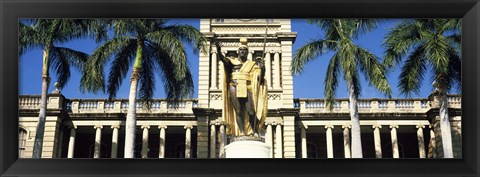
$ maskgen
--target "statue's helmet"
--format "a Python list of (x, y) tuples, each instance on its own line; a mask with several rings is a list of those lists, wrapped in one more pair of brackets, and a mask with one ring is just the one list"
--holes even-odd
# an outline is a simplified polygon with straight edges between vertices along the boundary
[(242, 37), (241, 39), (240, 37), (240, 44), (238, 50), (243, 49), (247, 49), (248, 51), (247, 40), (247, 39)]

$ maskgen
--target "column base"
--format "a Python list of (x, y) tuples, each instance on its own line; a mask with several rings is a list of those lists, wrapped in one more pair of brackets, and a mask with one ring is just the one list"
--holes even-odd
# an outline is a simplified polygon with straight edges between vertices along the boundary
[(244, 140), (246, 141), (236, 141), (226, 146), (225, 147), (226, 158), (270, 158), (270, 152), (271, 150), (269, 146), (268, 146), (264, 143), (260, 141)]

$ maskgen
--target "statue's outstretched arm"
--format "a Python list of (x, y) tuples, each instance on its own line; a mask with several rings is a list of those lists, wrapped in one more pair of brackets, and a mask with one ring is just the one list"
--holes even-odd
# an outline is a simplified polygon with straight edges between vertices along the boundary
[(227, 64), (229, 61), (226, 60), (225, 57), (221, 51), (221, 49), (220, 42), (216, 40), (214, 40), (213, 43), (215, 44), (217, 51), (217, 59), (221, 61), (225, 64)]

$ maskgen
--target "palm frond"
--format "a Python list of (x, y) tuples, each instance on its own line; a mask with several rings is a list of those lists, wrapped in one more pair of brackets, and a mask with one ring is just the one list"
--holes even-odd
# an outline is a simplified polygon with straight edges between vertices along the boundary
[(455, 84), (456, 85), (455, 89), (460, 92), (462, 84), (461, 73), (461, 58), (455, 48), (451, 48), (449, 51), (449, 56), (450, 62), (448, 66), (447, 82), (447, 90), (450, 90), (452, 87), (453, 89)]
[(335, 100), (336, 92), (338, 84), (338, 79), (340, 72), (339, 60), (336, 54), (330, 59), (330, 61), (327, 70), (327, 71), (325, 79), (325, 99), (326, 107), (328, 107), (331, 111), (333, 108), (334, 103), (335, 105)]
[(143, 52), (142, 69), (142, 73), (141, 73), (139, 81), (140, 85), (139, 93), (139, 97), (142, 103), (147, 106), (149, 110), (151, 105), (151, 100), (153, 96), (155, 88), (155, 78), (154, 73), (155, 69), (154, 56), (155, 58), (154, 52), (151, 47), (145, 46)]
[(90, 56), (83, 69), (82, 76), (80, 83), (80, 90), (83, 92), (91, 92), (96, 93), (99, 91), (105, 91), (104, 71), (104, 67), (106, 63), (110, 58), (113, 55), (125, 47), (129, 40), (128, 38), (114, 38), (108, 41), (103, 44), (94, 50), (93, 54)]
[(39, 37), (36, 31), (31, 27), (24, 24), (20, 22), (19, 25), (19, 51), (20, 55), (24, 54), (25, 52), (33, 49), (42, 47), (42, 45), (38, 38), (40, 38)]
[(387, 77), (387, 73), (385, 67), (379, 62), (379, 58), (365, 49), (362, 48), (358, 46), (355, 46), (356, 50), (357, 61), (361, 72), (365, 75), (365, 77), (369, 84), (373, 86), (380, 91), (386, 95), (390, 97), (391, 95), (391, 89), (388, 83)]
[(78, 71), (82, 71), (84, 65), (87, 61), (88, 57), (88, 54), (84, 53), (85, 52), (78, 51), (68, 48), (60, 47), (56, 47), (59, 51), (60, 52), (64, 55), (66, 60), (68, 60), (69, 65), (74, 68), (78, 70)]
[(50, 69), (54, 70), (57, 77), (57, 78), (56, 82), (59, 84), (59, 88), (63, 88), (70, 77), (71, 74), (70, 71), (69, 63), (67, 58), (64, 54), (59, 48), (52, 46), (50, 49), (49, 56), (50, 60), (49, 61), (49, 65)]
[[(187, 69), (187, 61), (185, 48), (181, 40), (174, 34), (169, 31), (165, 30), (160, 30), (147, 34), (147, 38), (150, 43), (152, 43), (152, 46), (157, 46), (154, 48), (163, 49), (157, 51), (157, 53), (161, 51), (165, 54), (168, 55), (168, 59), (173, 61), (174, 63), (172, 70), (179, 71), (181, 72), (175, 72), (174, 77), (178, 80), (182, 80), (185, 76), (185, 72)], [(164, 54), (159, 54), (160, 57)]]
[(299, 74), (303, 71), (303, 67), (304, 67), (306, 63), (314, 59), (319, 55), (326, 53), (328, 50), (328, 48), (332, 48), (335, 44), (336, 43), (325, 40), (317, 40), (319, 41), (315, 41), (308, 43), (297, 49), (295, 54), (293, 58), (291, 68), (292, 74)]
[(399, 79), (398, 87), (401, 93), (408, 96), (413, 92), (418, 94), (420, 90), (420, 84), (424, 78), (424, 74), (427, 68), (427, 65), (425, 57), (425, 50), (421, 47), (417, 47), (408, 57), (403, 66), (400, 74)]
[(334, 20), (336, 19), (307, 19), (307, 23), (316, 25), (325, 32), (325, 39), (332, 40), (334, 40), (335, 41), (340, 39), (340, 35), (335, 27)]
[(339, 57), (340, 62), (340, 66), (342, 67), (344, 79), (347, 83), (347, 84), (351, 84), (354, 88), (354, 93), (355, 97), (356, 97), (360, 96), (361, 92), (361, 87), (357, 69), (357, 59), (355, 51), (355, 49), (352, 43), (343, 43), (339, 48), (336, 55)]
[(206, 45), (207, 40), (203, 33), (202, 33), (192, 26), (188, 25), (172, 25), (167, 27), (164, 29), (172, 33), (178, 38), (187, 43), (191, 44), (194, 48), (194, 52), (196, 55), (200, 51), (204, 53), (207, 52)]
[[(185, 70), (175, 70), (179, 68), (176, 63), (174, 59), (171, 59), (167, 52), (158, 46), (152, 45), (150, 47), (155, 50), (155, 57), (157, 72), (164, 84), (164, 88), (167, 95), (167, 99), (177, 99), (191, 95), (193, 92), (193, 82), (191, 74), (188, 65), (185, 60)], [(183, 76), (182, 80), (176, 77), (180, 71)]]
[(449, 62), (448, 53), (449, 44), (444, 35), (437, 35), (434, 37), (432, 37), (425, 41), (423, 45), (425, 49), (425, 56), (426, 58), (432, 65), (437, 74), (447, 74), (448, 66)]
[(134, 39), (130, 39), (123, 41), (126, 42), (122, 44), (122, 49), (121, 47), (118, 53), (116, 53), (113, 59), (109, 70), (109, 74), (107, 84), (107, 92), (109, 96), (109, 98), (114, 98), (116, 95), (122, 83), (126, 76), (130, 66), (133, 62), (134, 55), (136, 50), (136, 40)]
[(391, 68), (397, 65), (405, 56), (412, 47), (416, 44), (421, 41), (421, 37), (419, 33), (418, 26), (415, 21), (407, 20), (401, 23), (391, 30), (385, 37), (383, 45), (386, 49), (383, 63), (386, 67)]
[(358, 39), (360, 36), (377, 28), (377, 24), (383, 21), (385, 21), (381, 19), (352, 19), (353, 23), (355, 26), (353, 29), (352, 35), (352, 39)]

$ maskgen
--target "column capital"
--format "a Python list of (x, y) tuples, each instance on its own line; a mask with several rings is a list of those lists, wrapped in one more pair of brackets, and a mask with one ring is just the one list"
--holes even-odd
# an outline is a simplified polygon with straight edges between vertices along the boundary
[(342, 129), (346, 129), (347, 128), (351, 129), (351, 125), (349, 124), (344, 124), (343, 126), (342, 124)]
[(103, 125), (94, 125), (94, 129), (102, 129), (103, 127)]
[(166, 125), (159, 125), (158, 128), (161, 129), (167, 129), (168, 126)]
[(308, 125), (299, 125), (300, 130), (301, 129), (303, 129), (307, 130), (308, 129)]
[(144, 129), (149, 129), (151, 127), (148, 125), (142, 125), (141, 128)]
[(215, 121), (210, 123), (212, 124), (210, 125), (226, 125), (226, 122), (222, 121)]
[(419, 124), (420, 125), (416, 125), (417, 130), (418, 129), (421, 128), (425, 128), (425, 125)]
[(76, 131), (77, 127), (76, 125), (71, 125), (67, 127), (70, 129), (75, 129)]
[[(374, 129), (378, 128), (381, 129), (382, 127), (382, 125), (375, 124), (377, 125), (372, 125), (373, 130)], [(398, 129), (398, 126), (397, 127)]]
[(334, 125), (330, 125), (332, 124), (328, 125), (325, 125), (325, 129), (333, 129), (334, 127)]
[(280, 122), (278, 123), (274, 121), (274, 122), (271, 123), (271, 124), (276, 126), (277, 125), (282, 125), (284, 124)]
[(212, 54), (215, 53), (216, 55), (217, 51), (216, 50), (212, 50), (211, 52)]
[(184, 129), (193, 129), (193, 126), (191, 125), (186, 125), (185, 124)]
[(277, 51), (274, 52), (276, 53), (282, 53), (282, 51), (281, 50), (277, 50)]
[(395, 128), (398, 129), (400, 127), (397, 125), (390, 125), (389, 128), (391, 129)]
[(120, 125), (113, 125), (112, 124), (111, 129), (119, 129), (120, 127)]
[(434, 127), (434, 125), (430, 124), (429, 127), (431, 129), (435, 128)]

